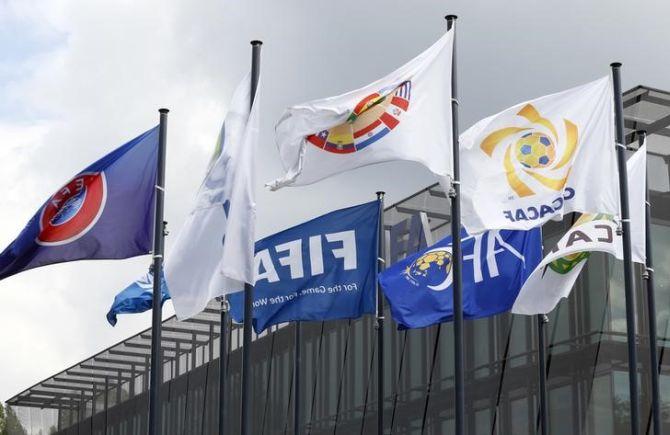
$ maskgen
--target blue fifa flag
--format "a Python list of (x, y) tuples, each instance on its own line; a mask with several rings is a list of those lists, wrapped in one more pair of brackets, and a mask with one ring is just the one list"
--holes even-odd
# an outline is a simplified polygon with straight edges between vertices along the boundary
[(0, 255), (0, 279), (31, 269), (47, 265), (84, 259), (121, 259), (149, 253), (152, 241), (153, 217), (158, 148), (158, 126), (127, 143), (94, 163), (69, 180), (48, 199), (31, 219), (19, 235)]
[[(473, 319), (490, 316), (510, 310), (523, 284), (542, 259), (541, 228), (536, 228), (528, 231), (501, 230), (484, 232), (471, 236), (463, 233), (462, 240), (463, 266), (462, 270), (464, 318)], [(379, 275), (379, 281), (391, 308), (392, 316), (401, 329), (425, 327), (453, 319), (452, 258), (451, 250), (452, 237), (448, 236), (430, 247), (410, 256), (393, 265)]]
[[(378, 255), (378, 231), (380, 203), (376, 201), (338, 210), (260, 240), (255, 245), (256, 282), (254, 292), (253, 311), (253, 327), (258, 334), (269, 326), (290, 321), (306, 320), (319, 321), (355, 318), (367, 313), (374, 313), (375, 304), (376, 263)], [(244, 291), (228, 295), (232, 318), (237, 322), (244, 322)]]
[[(122, 314), (141, 313), (151, 309), (153, 301), (153, 272), (148, 272), (144, 277), (134, 282), (117, 294), (109, 311), (106, 316), (109, 323), (114, 327), (117, 322), (117, 315)], [(161, 292), (162, 296), (161, 305), (165, 303), (166, 300), (170, 299), (165, 280), (163, 275), (161, 282)]]

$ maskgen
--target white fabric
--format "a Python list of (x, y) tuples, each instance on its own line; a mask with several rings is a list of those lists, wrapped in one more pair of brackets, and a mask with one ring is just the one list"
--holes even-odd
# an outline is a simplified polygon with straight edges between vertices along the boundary
[(255, 96), (253, 108), (249, 107), (251, 90), (250, 75), (247, 75), (236, 89), (220, 135), (221, 152), (211, 165), (196, 197), (196, 205), (178, 235), (170, 253), (166, 258), (165, 275), (168, 288), (178, 319), (189, 318), (201, 312), (212, 298), (242, 289), (244, 283), (254, 283), (255, 202), (254, 187), (255, 176), (254, 156), (258, 140), (258, 95)]
[[(452, 147), (451, 80), (453, 41), (453, 31), (449, 31), (427, 50), (386, 77), (360, 89), (338, 96), (305, 103), (288, 108), (276, 126), (276, 140), (282, 163), (286, 173), (283, 177), (266, 185), (273, 190), (289, 185), (306, 185), (345, 171), (372, 164), (395, 160), (405, 160), (421, 163), (438, 176), (442, 184), (453, 172)], [(355, 152), (343, 153), (331, 152), (306, 140), (308, 136), (319, 134), (336, 127), (340, 133), (346, 130), (347, 134), (337, 137), (355, 144)], [(409, 101), (406, 110), (390, 104), (390, 98), (370, 110), (355, 112), (358, 103), (373, 94), (389, 97), (409, 80)], [(365, 147), (364, 142), (389, 123), (367, 132), (365, 127), (370, 126), (384, 106), (387, 113), (399, 122), (384, 136)], [(350, 116), (365, 114), (350, 122)]]
[(647, 147), (646, 142), (627, 160), (629, 200), (629, 208), (631, 223), (631, 233), (632, 255), (633, 261), (643, 264), (646, 264), (646, 228), (645, 224), (646, 216), (646, 185)]
[[(553, 218), (560, 219), (565, 213), (574, 212), (618, 214), (618, 192), (612, 84), (608, 76), (596, 81), (562, 92), (519, 104), (478, 122), (460, 136), (462, 187), (462, 221), (469, 233), (474, 234), (489, 229), (530, 229)], [(553, 144), (543, 151), (538, 143), (531, 148), (530, 167), (522, 165), (524, 145), (541, 135)], [(547, 158), (543, 164), (539, 164), (542, 154)], [(530, 139), (523, 138), (530, 134)]]
[[(606, 215), (584, 214), (569, 230), (526, 280), (512, 308), (512, 313), (523, 314), (538, 314), (551, 312), (562, 298), (568, 297), (575, 282), (587, 260), (588, 252), (599, 251), (609, 253), (619, 259), (623, 259), (622, 236), (617, 234), (618, 223)], [(632, 261), (645, 264), (645, 196), (646, 146), (642, 146), (627, 162), (631, 219)], [(561, 260), (573, 260), (573, 267), (559, 272)], [(576, 259), (582, 253), (581, 260)]]

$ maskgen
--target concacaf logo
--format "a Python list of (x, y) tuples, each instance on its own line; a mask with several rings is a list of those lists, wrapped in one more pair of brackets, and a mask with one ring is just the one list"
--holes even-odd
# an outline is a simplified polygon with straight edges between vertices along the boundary
[(542, 117), (536, 108), (531, 104), (527, 104), (516, 114), (524, 119), (527, 126), (506, 127), (495, 131), (487, 136), (482, 142), (480, 148), (491, 158), (500, 144), (504, 151), (502, 158), (507, 180), (513, 191), (520, 197), (527, 197), (535, 194), (537, 186), (543, 186), (554, 191), (559, 191), (564, 188), (573, 162), (578, 143), (578, 129), (576, 125), (567, 119), (563, 119), (563, 128), (560, 132), (549, 119)]
[(363, 149), (382, 138), (399, 124), (401, 115), (408, 110), (411, 96), (411, 81), (406, 81), (397, 86), (381, 90), (365, 97), (355, 106), (348, 118), (344, 123), (329, 129), (307, 137), (308, 142), (323, 150), (338, 154), (354, 153)]

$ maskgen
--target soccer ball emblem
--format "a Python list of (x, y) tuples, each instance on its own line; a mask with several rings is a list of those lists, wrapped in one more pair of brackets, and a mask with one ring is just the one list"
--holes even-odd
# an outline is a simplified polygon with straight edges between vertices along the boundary
[(542, 133), (533, 132), (524, 134), (516, 143), (515, 150), (517, 159), (525, 168), (543, 168), (548, 166), (554, 161), (556, 152), (554, 143), (548, 136)]
[(415, 280), (424, 282), (433, 285), (438, 284), (444, 281), (444, 277), (450, 273), (452, 262), (452, 257), (450, 252), (445, 250), (435, 250), (426, 253), (417, 259), (407, 268), (406, 273)]

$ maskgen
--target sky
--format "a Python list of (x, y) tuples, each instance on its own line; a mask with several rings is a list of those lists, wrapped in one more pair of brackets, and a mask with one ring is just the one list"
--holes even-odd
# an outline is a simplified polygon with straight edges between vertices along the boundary
[[(267, 192), (262, 184), (283, 174), (273, 137), (274, 124), (288, 105), (350, 91), (382, 77), (426, 48), (446, 30), (445, 13), (457, 14), (458, 87), (462, 128), (518, 102), (581, 84), (608, 74), (611, 61), (623, 61), (623, 89), (640, 84), (670, 90), (669, 57), (663, 55), (670, 33), (667, 23), (670, 1), (574, 0), (440, 1), (364, 0), (315, 1), (227, 0), (106, 0), (0, 0), (0, 180), (1, 202), (0, 249), (9, 244), (46, 198), (89, 163), (158, 123), (158, 107), (169, 107), (166, 212), (169, 229), (175, 235), (187, 215), (211, 154), (232, 92), (250, 67), (250, 39), (263, 39), (261, 76), (261, 137), (257, 157), (258, 236), (262, 237), (328, 211), (371, 200), (377, 190), (386, 190), (388, 202), (394, 202), (435, 181), (428, 171), (412, 163), (390, 163), (351, 171), (310, 186)], [(114, 329), (107, 324), (105, 315), (115, 294), (146, 271), (151, 259), (146, 256), (127, 260), (78, 262), (40, 268), (0, 281), (0, 401), (4, 401), (28, 387), (105, 348), (150, 326), (150, 313), (122, 317)], [(168, 302), (164, 316), (173, 314)], [(173, 235), (167, 238), (168, 255)]]

